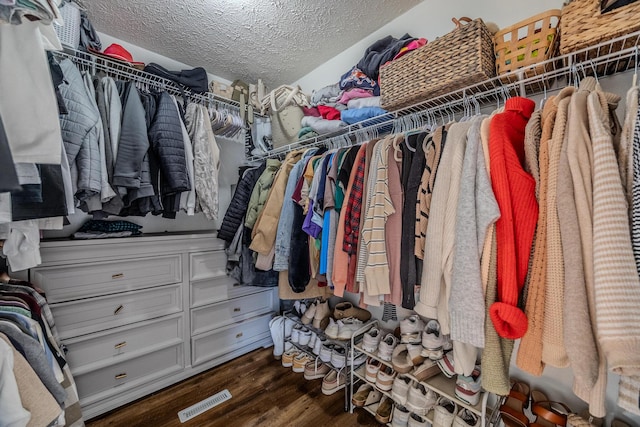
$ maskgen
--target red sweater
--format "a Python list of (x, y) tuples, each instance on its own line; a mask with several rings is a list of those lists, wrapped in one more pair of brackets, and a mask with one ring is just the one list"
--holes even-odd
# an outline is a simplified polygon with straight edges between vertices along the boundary
[(514, 339), (521, 338), (527, 330), (528, 322), (525, 314), (517, 305), (526, 278), (530, 253), (538, 216), (538, 206), (535, 194), (535, 179), (523, 170), (524, 156), (524, 135), (526, 125), (535, 107), (535, 103), (527, 98), (516, 97), (507, 100), (504, 112), (495, 116), (490, 123), (489, 149), (492, 187), (502, 215), (496, 223), (497, 255), (497, 276), (498, 300), (490, 308), (490, 316), (498, 334), (503, 338)]

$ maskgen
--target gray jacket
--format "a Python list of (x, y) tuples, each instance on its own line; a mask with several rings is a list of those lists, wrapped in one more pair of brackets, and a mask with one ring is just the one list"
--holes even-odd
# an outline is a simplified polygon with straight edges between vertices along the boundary
[(60, 91), (68, 110), (68, 115), (60, 117), (61, 130), (66, 153), (73, 176), (77, 176), (76, 186), (77, 190), (75, 195), (78, 200), (83, 201), (96, 194), (100, 194), (102, 189), (101, 174), (101, 157), (98, 142), (100, 117), (98, 112), (87, 93), (82, 76), (73, 63), (66, 59), (59, 63), (65, 78), (66, 84), (59, 85)]

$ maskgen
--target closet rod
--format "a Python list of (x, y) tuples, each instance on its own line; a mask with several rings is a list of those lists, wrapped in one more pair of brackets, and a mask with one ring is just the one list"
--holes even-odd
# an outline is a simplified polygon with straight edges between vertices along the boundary
[(637, 49), (640, 44), (640, 31), (638, 31), (536, 64), (531, 65), (497, 77), (388, 113), (383, 120), (379, 117), (348, 126), (340, 131), (303, 140), (275, 149), (264, 155), (250, 157), (248, 160), (255, 161), (267, 158), (280, 157), (295, 149), (318, 146), (347, 137), (353, 140), (360, 133), (379, 133), (382, 128), (397, 128), (402, 119), (408, 116), (429, 117), (443, 113), (462, 112), (469, 99), (475, 99), (483, 108), (499, 101), (507, 94), (519, 95), (524, 87), (527, 97), (552, 91), (552, 84), (560, 78), (569, 78), (576, 74), (589, 75), (595, 71), (601, 77), (620, 73), (634, 68)]
[(124, 63), (111, 60), (88, 53), (76, 50), (65, 48), (65, 50), (53, 52), (56, 57), (68, 59), (85, 69), (93, 71), (99, 70), (104, 72), (111, 77), (133, 81), (140, 84), (162, 89), (174, 95), (179, 96), (185, 95), (194, 102), (209, 105), (215, 105), (219, 108), (239, 112), (240, 108), (239, 102), (224, 98), (209, 92), (204, 94), (194, 93), (187, 89), (183, 89), (174, 82), (159, 76), (136, 69)]

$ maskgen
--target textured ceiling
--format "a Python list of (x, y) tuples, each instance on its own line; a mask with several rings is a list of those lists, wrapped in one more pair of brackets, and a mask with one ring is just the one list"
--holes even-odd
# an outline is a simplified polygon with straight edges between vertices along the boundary
[(84, 0), (90, 18), (97, 30), (184, 63), (206, 68), (208, 72), (230, 80), (239, 78), (252, 83), (261, 77), (269, 87), (293, 82), (414, 6), (422, 0), (382, 0), (354, 1), (336, 0), (314, 1), (292, 0), (200, 0), (182, 1), (160, 0)]

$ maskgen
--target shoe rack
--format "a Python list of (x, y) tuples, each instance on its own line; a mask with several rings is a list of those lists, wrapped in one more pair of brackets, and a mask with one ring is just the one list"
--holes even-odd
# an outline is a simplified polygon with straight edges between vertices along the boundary
[[(456, 397), (455, 393), (456, 383), (456, 377), (448, 378), (442, 373), (423, 381), (420, 381), (410, 373), (402, 374), (407, 376), (413, 381), (421, 384), (433, 391), (440, 396), (444, 397), (456, 403), (459, 408), (465, 408), (477, 415), (480, 419), (480, 427), (492, 426), (494, 422), (494, 414), (497, 415), (496, 408), (488, 408), (488, 402), (490, 393), (482, 390), (480, 400), (477, 405), (471, 405), (462, 401)], [(377, 354), (366, 351), (362, 348), (362, 340), (365, 333), (374, 327), (381, 328), (375, 320), (364, 326), (353, 334), (350, 345), (354, 348), (355, 352), (363, 353), (385, 365), (393, 368), (392, 362), (380, 359)], [(367, 383), (373, 386), (385, 396), (397, 403), (393, 398), (391, 391), (384, 391), (379, 389), (376, 385), (365, 380), (366, 367), (366, 363), (355, 369), (351, 370), (351, 378), (349, 382), (350, 392), (350, 396), (356, 392), (354, 388), (357, 383)], [(363, 408), (375, 416), (377, 404), (372, 406)], [(434, 412), (432, 408), (426, 415), (429, 423), (433, 423), (433, 416)], [(352, 414), (355, 407), (350, 401), (350, 411)], [(496, 405), (499, 405), (501, 399), (496, 398)]]

